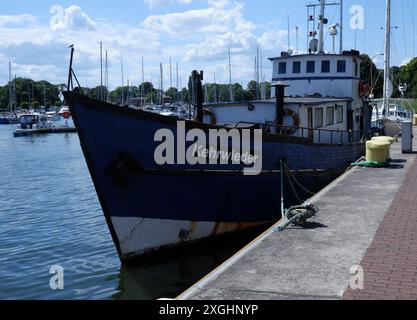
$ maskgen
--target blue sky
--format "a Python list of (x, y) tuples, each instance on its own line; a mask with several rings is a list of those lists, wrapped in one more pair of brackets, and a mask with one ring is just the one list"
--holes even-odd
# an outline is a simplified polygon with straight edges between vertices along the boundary
[[(253, 78), (256, 46), (259, 45), (263, 58), (263, 72), (267, 81), (271, 76), (271, 67), (267, 57), (276, 56), (287, 47), (287, 16), (290, 15), (290, 31), (291, 47), (295, 50), (296, 42), (295, 26), (299, 26), (299, 52), (306, 51), (306, 0), (281, 1), (273, 0), (125, 0), (118, 1), (80, 0), (17, 0), (2, 2), (0, 14), (0, 84), (7, 82), (8, 60), (12, 61), (14, 73), (22, 77), (30, 77), (37, 80), (44, 79), (57, 83), (65, 82), (68, 59), (68, 44), (76, 44), (76, 69), (83, 85), (94, 86), (99, 84), (99, 42), (103, 40), (103, 46), (109, 52), (110, 66), (110, 83), (113, 88), (121, 83), (120, 62), (123, 58), (125, 78), (135, 85), (141, 81), (140, 59), (143, 54), (145, 62), (145, 79), (159, 85), (159, 62), (164, 64), (164, 88), (170, 86), (169, 61), (170, 57), (175, 71), (175, 63), (179, 64), (181, 83), (185, 83), (188, 74), (194, 69), (204, 69), (209, 82), (216, 72), (217, 81), (228, 82), (227, 51), (231, 47), (233, 80), (244, 84)], [(384, 36), (385, 0), (344, 0), (345, 14), (344, 49), (355, 48), (372, 56), (383, 52)], [(416, 0), (393, 0), (392, 24), (399, 29), (393, 29), (392, 63), (398, 65), (416, 55)], [(350, 28), (350, 21), (360, 13), (357, 6), (363, 10), (364, 29), (355, 31)], [(339, 21), (338, 8), (330, 7), (326, 15), (331, 23)], [(326, 50), (331, 51), (331, 37), (326, 36)], [(382, 64), (382, 57), (377, 57), (374, 62)]]

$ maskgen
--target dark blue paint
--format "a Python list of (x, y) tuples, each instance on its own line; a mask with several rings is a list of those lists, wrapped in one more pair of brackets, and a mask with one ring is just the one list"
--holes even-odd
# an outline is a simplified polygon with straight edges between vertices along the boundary
[[(154, 161), (154, 150), (160, 144), (154, 141), (154, 135), (157, 130), (165, 128), (176, 132), (176, 121), (166, 121), (161, 117), (145, 113), (104, 104), (67, 93), (65, 98), (69, 103), (96, 188), (105, 214), (111, 217), (133, 217), (214, 222), (250, 222), (275, 220), (280, 217), (280, 172), (266, 173), (256, 176), (245, 176), (239, 173), (226, 174), (226, 170), (240, 170), (242, 166), (174, 165), (160, 167)], [(289, 141), (263, 141), (263, 171), (279, 170), (279, 160), (285, 158), (292, 170), (321, 169), (329, 169), (333, 171), (323, 174), (295, 172), (298, 179), (309, 191), (317, 192), (329, 183), (351, 163), (359, 158), (363, 153), (363, 144), (336, 146), (338, 145), (322, 145)], [(122, 187), (114, 182), (108, 172), (118, 153), (128, 154), (139, 162), (146, 172), (128, 172), (125, 177), (128, 186)], [(287, 206), (298, 204), (297, 199), (286, 181), (285, 197)], [(309, 195), (297, 190), (301, 197), (305, 200)], [(189, 170), (202, 170), (198, 174)], [(216, 170), (215, 174), (206, 170)]]

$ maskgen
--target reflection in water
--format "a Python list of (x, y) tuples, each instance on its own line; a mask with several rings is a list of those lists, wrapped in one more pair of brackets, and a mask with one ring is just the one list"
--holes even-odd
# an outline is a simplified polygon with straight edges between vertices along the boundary
[(266, 228), (256, 228), (256, 229), (230, 237), (224, 239), (225, 241), (215, 241), (211, 243), (206, 243), (192, 249), (187, 249), (183, 252), (175, 257), (159, 259), (156, 261), (148, 262), (135, 266), (123, 266), (120, 271), (120, 280), (117, 294), (113, 295), (112, 299), (123, 300), (130, 300), (137, 299), (144, 300), (164, 298), (175, 298), (224, 262), (260, 234)]

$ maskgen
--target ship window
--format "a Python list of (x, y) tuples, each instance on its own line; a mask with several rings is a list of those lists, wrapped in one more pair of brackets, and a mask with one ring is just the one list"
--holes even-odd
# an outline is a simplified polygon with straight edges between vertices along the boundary
[(330, 61), (329, 61), (325, 60), (327, 61), (322, 61), (322, 65), (321, 70), (322, 73), (330, 73)]
[(337, 62), (337, 72), (340, 73), (345, 73), (346, 71), (346, 60), (340, 60), (338, 61)]
[(323, 108), (318, 108), (316, 109), (315, 110), (315, 118), (314, 125), (315, 123), (315, 128), (319, 128), (323, 127)]
[(296, 74), (300, 74), (301, 72), (301, 62), (299, 61), (294, 61), (293, 64), (293, 73)]
[(326, 125), (329, 126), (334, 125), (334, 107), (329, 107), (327, 108), (326, 117)]
[(338, 124), (343, 123), (344, 121), (344, 110), (343, 106), (339, 105), (336, 105), (336, 119)]
[(286, 62), (280, 62), (279, 64), (279, 68), (278, 73), (281, 74), (286, 74)]
[(315, 61), (307, 61), (306, 70), (307, 73), (315, 73)]

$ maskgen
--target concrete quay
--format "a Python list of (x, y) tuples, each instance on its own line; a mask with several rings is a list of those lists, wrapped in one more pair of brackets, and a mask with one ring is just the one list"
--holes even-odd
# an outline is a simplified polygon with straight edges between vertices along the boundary
[[(274, 226), (240, 251), (234, 256), (178, 297), (177, 300), (330, 300), (353, 299), (417, 299), (417, 167), (416, 154), (402, 154), (400, 141), (392, 146), (391, 155), (393, 159), (389, 168), (353, 168), (314, 197), (309, 202), (319, 207), (321, 213), (304, 228), (291, 227), (282, 232), (274, 232)], [(352, 290), (349, 285), (352, 280), (351, 268), (360, 265), (364, 271), (364, 290)]]

